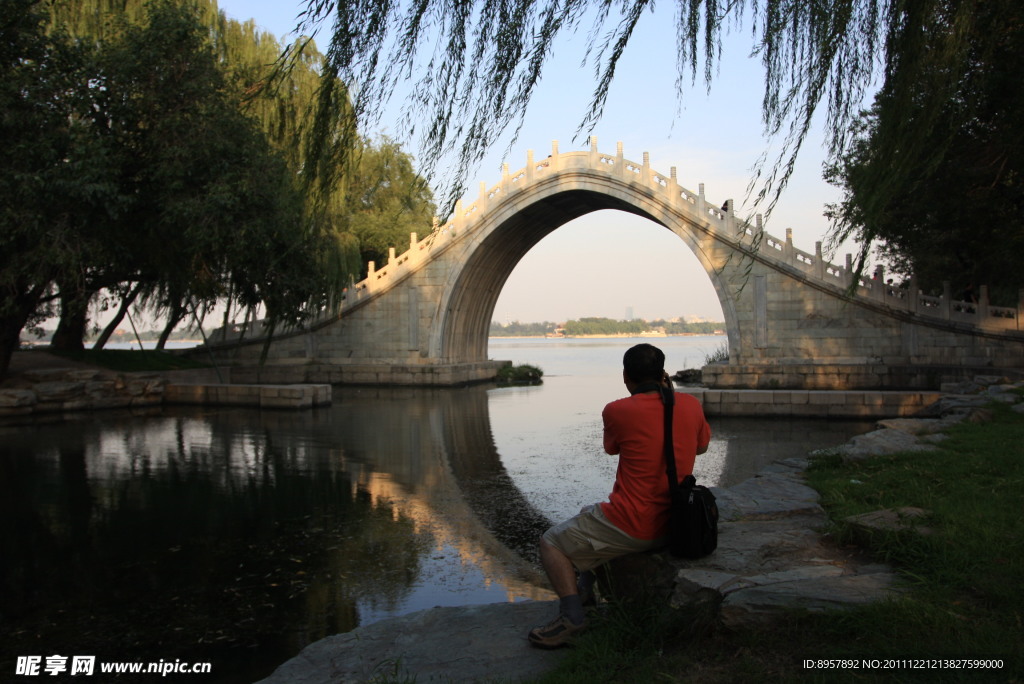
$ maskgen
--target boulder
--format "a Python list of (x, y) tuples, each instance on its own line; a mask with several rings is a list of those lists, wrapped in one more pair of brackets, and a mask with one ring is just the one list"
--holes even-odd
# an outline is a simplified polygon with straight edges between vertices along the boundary
[(22, 389), (4, 389), (0, 391), (0, 408), (9, 409), (33, 406), (37, 400), (36, 394), (32, 390)]
[(937, 448), (933, 445), (921, 443), (915, 435), (904, 430), (890, 429), (881, 429), (855, 437), (847, 443), (831, 450), (832, 453), (838, 453), (846, 461), (862, 460), (872, 456), (904, 452), (928, 451)]
[(43, 382), (36, 383), (33, 388), (39, 403), (62, 403), (76, 400), (82, 397), (84, 393), (85, 384), (80, 381), (72, 381), (52, 380)]
[(721, 624), (733, 628), (770, 622), (795, 609), (821, 611), (878, 600), (897, 593), (895, 574), (885, 565), (869, 562), (823, 538), (821, 530), (826, 524), (826, 515), (818, 503), (818, 493), (803, 483), (799, 470), (805, 459), (795, 459), (770, 465), (753, 478), (728, 489), (715, 490), (721, 513), (717, 550), (698, 560), (676, 559), (663, 550), (626, 556), (608, 563), (598, 585), (602, 596), (622, 600), (653, 600), (666, 603), (674, 609), (713, 610)]

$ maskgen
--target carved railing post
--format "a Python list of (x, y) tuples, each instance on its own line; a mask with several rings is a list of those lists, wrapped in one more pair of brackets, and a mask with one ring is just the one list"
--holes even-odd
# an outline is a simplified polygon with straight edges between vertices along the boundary
[(942, 318), (948, 320), (951, 318), (952, 306), (951, 285), (949, 281), (943, 281), (943, 291), (940, 306), (941, 311), (940, 312)]
[(705, 188), (704, 183), (699, 183), (698, 188), (698, 199), (697, 206), (698, 214), (701, 218), (701, 219), (706, 221), (707, 217), (706, 211), (705, 194)]
[(588, 163), (591, 169), (596, 169), (599, 165), (599, 155), (597, 147), (598, 142), (596, 136), (589, 136), (590, 146)]
[(989, 307), (990, 305), (988, 285), (981, 285), (979, 288), (979, 293), (978, 302), (976, 308), (976, 312), (979, 323), (987, 322), (989, 315)]
[(823, 256), (822, 245), (822, 241), (816, 241), (815, 246), (815, 273), (819, 279), (824, 280), (825, 272), (825, 261)]
[(641, 180), (644, 186), (646, 187), (650, 185), (650, 171), (649, 152), (644, 151), (643, 154), (643, 163), (641, 173)]
[[(792, 235), (792, 228), (786, 228), (786, 234), (784, 250), (785, 259), (787, 263), (793, 264), (795, 259), (795, 254)], [(760, 219), (760, 215), (758, 215), (758, 228), (761, 224)]]
[(672, 206), (676, 207), (681, 203), (681, 199), (677, 176), (677, 168), (673, 165), (670, 169), (670, 180), (668, 188), (672, 201)]
[(616, 145), (616, 157), (615, 168), (617, 176), (623, 177), (625, 172), (624, 158), (623, 153), (623, 143), (619, 140)]
[(908, 306), (908, 310), (914, 313), (918, 313), (920, 306), (921, 295), (916, 274), (912, 275), (909, 282), (909, 286), (907, 292)]
[(560, 168), (560, 158), (558, 141), (553, 139), (552, 144), (552, 149), (550, 163), (550, 169), (554, 171)]
[(1019, 290), (1018, 297), (1018, 301), (1016, 321), (1018, 330), (1024, 330), (1024, 323), (1021, 322), (1024, 320), (1024, 288)]
[(527, 150), (526, 175), (526, 182), (530, 183), (534, 180), (535, 172), (534, 155), (533, 150)]
[(394, 264), (396, 257), (396, 251), (394, 247), (389, 247), (388, 265)]

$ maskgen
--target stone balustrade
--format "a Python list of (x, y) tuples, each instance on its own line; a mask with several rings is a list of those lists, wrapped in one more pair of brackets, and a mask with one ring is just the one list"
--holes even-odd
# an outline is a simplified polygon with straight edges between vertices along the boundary
[[(806, 280), (848, 291), (855, 274), (851, 256), (847, 255), (845, 265), (834, 264), (824, 259), (821, 242), (817, 242), (813, 254), (794, 247), (790, 228), (784, 240), (763, 231), (761, 215), (754, 216), (754, 225), (735, 216), (732, 199), (720, 205), (707, 201), (703, 182), (695, 192), (677, 184), (677, 167), (671, 167), (669, 176), (651, 171), (647, 152), (639, 164), (624, 158), (621, 141), (614, 156), (598, 152), (596, 137), (591, 137), (589, 152), (560, 153), (557, 141), (553, 142), (551, 155), (536, 163), (532, 151), (527, 152), (527, 165), (513, 174), (504, 164), (501, 183), (489, 188), (482, 182), (477, 199), (468, 205), (458, 202), (450, 219), (441, 226), (436, 220), (431, 232), (421, 240), (413, 232), (408, 250), (397, 256), (393, 247), (387, 263), (380, 269), (371, 261), (367, 278), (351, 286), (339, 313), (343, 315), (414, 271), (426, 260), (436, 257), (454, 242), (472, 233), (491, 203), (509, 195), (553, 172), (575, 167), (597, 170), (627, 178), (646, 187), (649, 192), (668, 195), (673, 203), (689, 204), (704, 223), (703, 229), (748, 255), (768, 262), (777, 269), (789, 271)], [(1016, 308), (989, 306), (986, 286), (980, 287), (978, 302), (957, 301), (952, 295), (948, 283), (940, 296), (922, 294), (914, 280), (899, 286), (885, 283), (879, 268), (872, 277), (860, 277), (853, 297), (919, 316), (973, 326), (987, 330), (1024, 330), (1024, 290)]]

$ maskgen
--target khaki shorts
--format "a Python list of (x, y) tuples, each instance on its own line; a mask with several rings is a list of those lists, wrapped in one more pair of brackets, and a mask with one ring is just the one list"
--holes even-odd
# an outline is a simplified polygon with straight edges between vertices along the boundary
[(644, 540), (635, 538), (622, 531), (605, 518), (599, 504), (593, 504), (583, 508), (579, 514), (547, 530), (543, 536), (546, 541), (566, 555), (580, 572), (591, 570), (610, 560), (627, 554), (645, 551), (665, 545), (666, 540)]

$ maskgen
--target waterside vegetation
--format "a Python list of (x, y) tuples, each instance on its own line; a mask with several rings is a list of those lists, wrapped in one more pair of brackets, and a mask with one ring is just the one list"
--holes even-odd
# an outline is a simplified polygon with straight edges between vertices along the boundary
[(538, 367), (527, 364), (519, 365), (508, 365), (499, 369), (496, 379), (497, 384), (502, 385), (536, 385), (542, 383), (543, 371)]
[[(681, 614), (646, 606), (616, 606), (603, 612), (592, 629), (545, 682), (675, 682), (800, 681), (856, 682), (873, 681), (930, 682), (989, 681), (1012, 682), (1024, 680), (1024, 597), (1018, 589), (1024, 584), (1024, 522), (1020, 515), (1021, 490), (1024, 485), (1024, 415), (1001, 405), (992, 407), (992, 422), (954, 426), (937, 451), (895, 454), (845, 464), (838, 455), (816, 458), (807, 474), (809, 484), (820, 492), (831, 521), (828, 533), (834, 543), (866, 553), (893, 566), (903, 578), (906, 592), (900, 599), (837, 613), (817, 615), (795, 614), (769, 628), (729, 632), (715, 627), (712, 614)], [(921, 524), (931, 532), (908, 531), (861, 537), (843, 519), (854, 514), (907, 505), (930, 511)], [(804, 662), (846, 662), (849, 667), (809, 668)], [(977, 660), (999, 668), (971, 667)], [(942, 662), (961, 659), (959, 668)]]
[(641, 319), (619, 320), (601, 317), (585, 317), (569, 320), (563, 323), (543, 322), (524, 323), (515, 321), (504, 324), (493, 320), (488, 334), (493, 337), (543, 336), (638, 336), (646, 334), (665, 335), (705, 334), (721, 334), (725, 329), (725, 323), (714, 321), (699, 321), (687, 322), (681, 319), (668, 320), (658, 319), (649, 321)]

